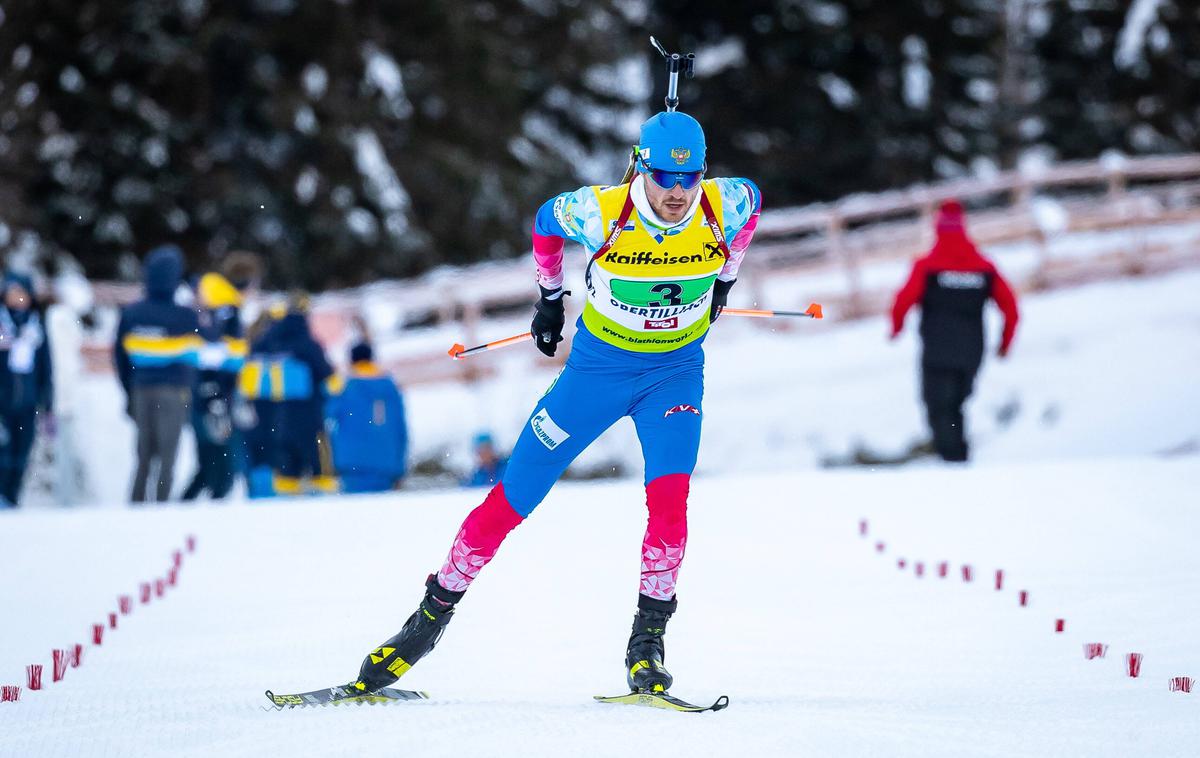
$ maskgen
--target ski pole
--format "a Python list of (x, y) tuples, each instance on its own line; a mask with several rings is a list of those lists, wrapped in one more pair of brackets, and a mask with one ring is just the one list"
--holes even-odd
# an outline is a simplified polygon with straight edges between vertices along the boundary
[(788, 317), (800, 317), (818, 319), (823, 319), (822, 306), (818, 303), (811, 303), (805, 311), (788, 311), (732, 308), (726, 307), (721, 310), (721, 315), (729, 315), (759, 318)]
[(527, 340), (533, 340), (532, 333), (527, 332), (469, 348), (466, 348), (463, 344), (455, 343), (448, 352), (449, 356), (457, 360), (471, 355), (501, 348), (520, 343)]
[[(727, 315), (761, 318), (786, 317), (800, 317), (818, 319), (823, 319), (822, 305), (813, 302), (804, 312), (792, 311), (726, 308), (722, 308), (721, 315)], [(456, 360), (487, 351), (498, 349), (521, 343), (532, 338), (531, 333), (524, 333), (469, 348), (459, 343), (455, 343), (448, 351), (448, 355)]]

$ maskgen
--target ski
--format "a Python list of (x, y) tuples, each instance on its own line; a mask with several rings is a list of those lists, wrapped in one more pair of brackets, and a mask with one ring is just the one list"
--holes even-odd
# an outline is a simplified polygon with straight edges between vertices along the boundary
[(292, 694), (276, 694), (267, 689), (265, 695), (277, 709), (311, 706), (337, 705), (351, 703), (364, 704), (388, 703), (400, 701), (428, 699), (428, 694), (424, 692), (389, 688), (383, 688), (374, 692), (366, 693), (356, 690), (350, 685), (342, 685), (308, 692)]
[(666, 693), (654, 693), (632, 692), (626, 695), (614, 696), (593, 696), (596, 701), (606, 703), (615, 703), (657, 708), (684, 712), (695, 713), (721, 710), (727, 707), (729, 703), (729, 696), (721, 695), (715, 702), (708, 706), (695, 705)]

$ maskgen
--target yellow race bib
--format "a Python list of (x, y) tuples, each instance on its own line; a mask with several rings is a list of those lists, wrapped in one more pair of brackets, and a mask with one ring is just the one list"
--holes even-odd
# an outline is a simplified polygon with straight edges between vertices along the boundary
[[(657, 239), (660, 231), (646, 226), (635, 211), (611, 247), (588, 265), (587, 282), (588, 295), (583, 314), (584, 324), (593, 335), (608, 343), (634, 352), (665, 352), (677, 349), (702, 337), (708, 329), (713, 285), (727, 259), (699, 207), (686, 227)], [(619, 219), (629, 191), (629, 185), (594, 189), (600, 204), (604, 229), (610, 231)], [(710, 202), (718, 224), (723, 224), (720, 192), (714, 181), (704, 180), (701, 187)]]

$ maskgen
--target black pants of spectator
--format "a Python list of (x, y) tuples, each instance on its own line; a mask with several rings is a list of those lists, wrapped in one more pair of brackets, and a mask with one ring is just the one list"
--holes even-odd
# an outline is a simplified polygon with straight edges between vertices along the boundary
[(278, 440), (275, 470), (287, 477), (301, 478), (321, 475), (323, 471), (321, 449), (321, 432), (319, 428), (313, 428)]
[(16, 507), (36, 430), (36, 414), (32, 408), (25, 411), (0, 414), (0, 507)]
[(161, 502), (169, 499), (182, 429), (188, 418), (191, 393), (190, 387), (174, 385), (134, 386), (131, 400), (133, 418), (137, 428), (137, 462), (131, 498), (134, 503), (146, 502), (150, 484), (153, 480), (155, 499)]
[(231, 408), (231, 399), (219, 394), (202, 397), (197, 392), (193, 397), (192, 421), (197, 451), (197, 471), (182, 496), (183, 501), (193, 500), (206, 490), (217, 500), (224, 498), (232, 488), (237, 466), (235, 450), (235, 432)]
[(944, 461), (962, 462), (968, 460), (969, 448), (965, 434), (963, 406), (973, 390), (973, 383), (978, 367), (962, 368), (951, 368), (922, 365), (922, 392), (935, 450)]
[(231, 444), (214, 444), (209, 442), (197, 441), (197, 457), (198, 469), (191, 482), (182, 495), (183, 500), (188, 501), (197, 498), (203, 491), (208, 490), (214, 499), (221, 499), (228, 495), (232, 487), (235, 475), (234, 455)]

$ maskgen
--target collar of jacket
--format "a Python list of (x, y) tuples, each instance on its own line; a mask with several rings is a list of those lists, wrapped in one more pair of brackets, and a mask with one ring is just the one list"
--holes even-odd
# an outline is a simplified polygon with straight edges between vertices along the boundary
[(382, 369), (375, 363), (371, 361), (360, 361), (352, 364), (350, 372), (353, 377), (358, 378), (376, 378), (384, 376)]

